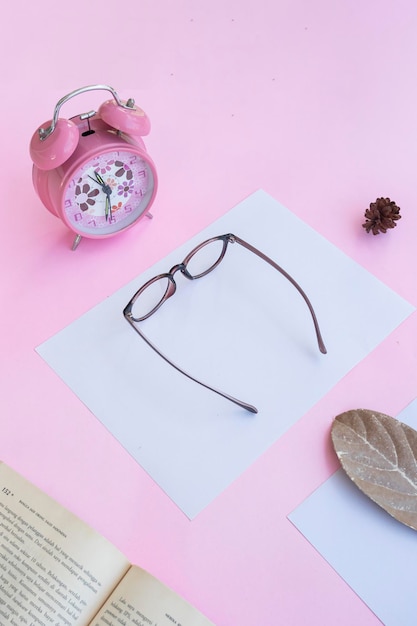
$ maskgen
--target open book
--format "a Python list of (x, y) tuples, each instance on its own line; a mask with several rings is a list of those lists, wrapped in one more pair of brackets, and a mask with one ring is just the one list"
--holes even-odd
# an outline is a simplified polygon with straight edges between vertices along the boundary
[(129, 563), (125, 556), (103, 537), (5, 464), (0, 462), (0, 624), (14, 626), (214, 626), (207, 618), (155, 578), (140, 568)]

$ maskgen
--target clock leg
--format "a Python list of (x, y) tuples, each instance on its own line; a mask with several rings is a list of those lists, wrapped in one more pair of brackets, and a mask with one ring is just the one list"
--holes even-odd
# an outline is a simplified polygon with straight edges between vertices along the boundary
[(149, 212), (148, 212), (144, 215), (150, 219), (153, 219), (153, 215)]
[(72, 251), (75, 251), (79, 244), (81, 240), (82, 236), (78, 234), (77, 234), (75, 238), (74, 239), (72, 246)]

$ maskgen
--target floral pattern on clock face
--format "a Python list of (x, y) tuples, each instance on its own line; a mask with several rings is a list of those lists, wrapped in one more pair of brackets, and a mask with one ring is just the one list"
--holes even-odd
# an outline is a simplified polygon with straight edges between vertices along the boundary
[(96, 229), (117, 230), (134, 221), (145, 211), (149, 196), (150, 178), (147, 164), (140, 156), (128, 151), (115, 151), (98, 156), (91, 160), (78, 170), (68, 185), (64, 200), (64, 210), (69, 221), (79, 230), (91, 231)]

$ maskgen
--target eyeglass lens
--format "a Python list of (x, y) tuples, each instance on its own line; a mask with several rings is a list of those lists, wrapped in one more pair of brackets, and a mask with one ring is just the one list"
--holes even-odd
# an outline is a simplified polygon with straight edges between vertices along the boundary
[(136, 298), (133, 302), (131, 312), (134, 318), (139, 321), (147, 317), (155, 311), (156, 311), (165, 298), (170, 286), (170, 278), (166, 274), (155, 278), (144, 285), (138, 293)]
[(205, 275), (214, 269), (222, 257), (227, 243), (223, 238), (216, 238), (210, 240), (199, 246), (189, 254), (184, 261), (186, 265), (186, 269), (191, 278), (199, 278)]

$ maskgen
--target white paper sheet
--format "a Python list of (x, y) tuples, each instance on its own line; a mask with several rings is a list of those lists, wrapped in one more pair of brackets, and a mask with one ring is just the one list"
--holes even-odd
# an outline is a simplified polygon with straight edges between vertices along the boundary
[[(206, 506), (412, 312), (414, 308), (263, 191), (257, 191), (180, 248), (37, 348), (39, 353), (190, 519)], [(260, 413), (252, 415), (182, 376), (153, 352), (122, 317), (122, 310), (138, 288), (150, 278), (180, 262), (193, 247), (210, 236), (233, 232), (270, 256), (297, 280), (313, 303), (329, 354), (320, 354), (308, 308), (294, 287), (268, 264), (235, 243), (217, 269), (200, 280), (188, 281), (177, 273), (178, 292), (140, 328), (172, 360), (203, 381), (258, 407)]]
[[(416, 591), (417, 569), (417, 535), (416, 531), (398, 522), (361, 492), (341, 469), (340, 469), (288, 516), (290, 520), (386, 626), (415, 626), (417, 622), (417, 595)], [(417, 399), (397, 416), (399, 420), (417, 429)]]

